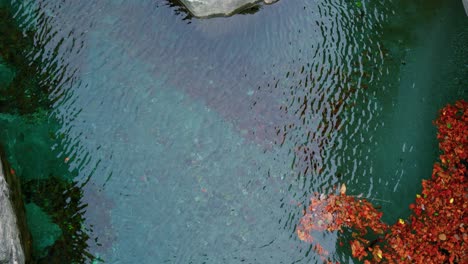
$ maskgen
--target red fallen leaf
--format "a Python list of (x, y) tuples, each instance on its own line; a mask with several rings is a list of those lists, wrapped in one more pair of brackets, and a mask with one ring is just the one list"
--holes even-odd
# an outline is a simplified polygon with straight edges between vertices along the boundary
[(299, 239), (305, 242), (311, 243), (313, 242), (313, 238), (312, 237), (309, 233), (302, 230), (298, 229), (296, 232)]
[(13, 168), (10, 168), (10, 174), (15, 175), (16, 172), (15, 171)]
[(352, 256), (357, 258), (360, 260), (362, 260), (363, 257), (367, 256), (367, 253), (365, 249), (361, 243), (357, 240), (355, 240), (351, 242), (351, 244)]
[[(422, 181), (422, 190), (421, 195), (417, 195), (414, 203), (409, 206), (413, 213), (407, 220), (401, 219), (390, 227), (381, 221), (382, 214), (370, 203), (364, 199), (357, 199), (340, 190), (340, 194), (322, 195), (322, 199), (311, 198), (310, 205), (306, 208), (298, 226), (297, 232), (300, 239), (312, 243), (311, 231), (341, 231), (344, 226), (353, 230), (353, 239), (351, 246), (353, 256), (367, 263), (382, 261), (386, 263), (425, 263), (429, 259), (434, 263), (463, 263), (468, 257), (468, 237), (465, 226), (468, 221), (468, 196), (466, 192), (468, 185), (466, 177), (468, 170), (465, 162), (468, 156), (468, 103), (459, 100), (454, 106), (448, 106), (443, 109), (439, 118), (435, 123), (438, 129), (437, 137), (442, 154), (440, 156), (441, 163), (436, 162), (433, 167), (432, 178)], [(370, 242), (364, 238), (369, 232), (380, 238)], [(321, 247), (315, 247), (319, 254), (324, 252)], [(367, 252), (372, 252), (371, 257)], [(449, 129), (447, 123), (451, 124)]]

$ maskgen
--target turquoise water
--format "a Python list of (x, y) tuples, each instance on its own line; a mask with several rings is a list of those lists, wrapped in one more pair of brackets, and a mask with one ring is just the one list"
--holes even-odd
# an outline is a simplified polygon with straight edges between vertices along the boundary
[[(5, 77), (2, 104), (0, 136), (11, 163), (22, 180), (31, 231), (35, 246), (35, 256), (42, 263), (80, 263), (84, 262), (129, 263), (316, 263), (320, 258), (295, 236), (295, 227), (309, 198), (314, 192), (329, 193), (338, 184), (345, 183), (350, 194), (361, 194), (383, 208), (385, 221), (391, 223), (409, 213), (408, 206), (419, 191), (421, 179), (428, 178), (438, 152), (433, 121), (441, 107), (458, 99), (468, 99), (468, 20), (459, 1), (379, 1), (283, 1), (227, 18), (193, 19), (178, 5), (164, 1), (43, 1), (5, 1), (12, 18), (21, 28), (25, 42), (22, 55), (25, 59), (14, 77)], [(338, 233), (329, 233), (318, 239), (331, 252), (330, 259), (351, 264), (349, 252), (337, 247)], [(2, 63), (12, 69), (20, 60), (11, 55)], [(10, 81), (34, 79), (35, 83)]]

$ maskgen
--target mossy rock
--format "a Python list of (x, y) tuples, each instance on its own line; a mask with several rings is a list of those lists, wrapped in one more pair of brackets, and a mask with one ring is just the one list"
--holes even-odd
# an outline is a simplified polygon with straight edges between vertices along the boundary
[(62, 232), (58, 225), (53, 222), (50, 216), (43, 211), (40, 207), (33, 203), (26, 204), (26, 210), (27, 220), (33, 240), (33, 252), (34, 256), (38, 257), (42, 257), (46, 256), (48, 252), (48, 248), (55, 244), (57, 240), (62, 234)]

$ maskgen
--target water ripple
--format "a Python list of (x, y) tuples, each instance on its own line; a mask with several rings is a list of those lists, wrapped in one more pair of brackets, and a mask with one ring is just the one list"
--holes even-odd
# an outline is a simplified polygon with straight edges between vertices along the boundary
[[(384, 182), (399, 179), (395, 191), (406, 170), (401, 166), (390, 176), (376, 176), (376, 167), (383, 162), (372, 157), (382, 141), (385, 113), (396, 86), (392, 74), (399, 73), (400, 61), (388, 57), (389, 50), (383, 36), (394, 7), (386, 1), (377, 3), (365, 1), (283, 1), (260, 9), (252, 15), (238, 15), (226, 18), (195, 19), (184, 13), (184, 9), (168, 1), (43, 1), (12, 1), (23, 30), (35, 29), (34, 48), (27, 57), (41, 65), (42, 84), (49, 87), (50, 121), (60, 127), (55, 130), (57, 157), (65, 162), (68, 170), (76, 174), (74, 187), (81, 187), (84, 224), (89, 232), (88, 252), (110, 263), (239, 263), (263, 263), (274, 259), (275, 263), (312, 263), (319, 260), (310, 246), (300, 242), (295, 235), (295, 227), (311, 195), (332, 192), (337, 184), (346, 183), (351, 192), (372, 198), (385, 192)], [(345, 259), (347, 255), (336, 248), (337, 233), (322, 235), (320, 239), (335, 260)]]

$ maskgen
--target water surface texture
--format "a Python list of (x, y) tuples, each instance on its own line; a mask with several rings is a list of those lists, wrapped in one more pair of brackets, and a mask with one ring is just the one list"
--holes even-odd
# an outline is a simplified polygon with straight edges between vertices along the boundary
[[(30, 190), (44, 190), (40, 194), (28, 193), (30, 211), (41, 205), (41, 196), (51, 195), (49, 186), (62, 186), (67, 192), (53, 199), (65, 201), (53, 210), (65, 210), (73, 204), (77, 214), (54, 216), (46, 221), (55, 222), (53, 232), (64, 245), (71, 230), (82, 237), (81, 244), (73, 244), (86, 262), (126, 263), (315, 263), (320, 260), (308, 245), (295, 236), (295, 227), (311, 195), (333, 192), (333, 186), (345, 183), (350, 194), (361, 194), (382, 207), (385, 221), (391, 223), (409, 213), (408, 206), (419, 191), (421, 179), (429, 177), (437, 154), (435, 131), (432, 123), (441, 107), (458, 99), (468, 99), (467, 64), (468, 22), (460, 1), (398, 1), (286, 0), (226, 18), (196, 19), (187, 14), (181, 6), (161, 0), (117, 1), (39, 1), (12, 1), (11, 8), (21, 29), (32, 37), (33, 46), (25, 56), (39, 65), (40, 85), (46, 86), (48, 105), (35, 113), (39, 121), (22, 121), (19, 112), (1, 114), (2, 127), (10, 129), (2, 135), (12, 163)], [(338, 247), (338, 234), (330, 233), (318, 238), (330, 253), (330, 260), (352, 263), (349, 252)], [(53, 239), (45, 244), (46, 253), (36, 253), (47, 263), (47, 258), (59, 258)], [(42, 134), (48, 139), (22, 144), (21, 138), (40, 138)], [(36, 241), (45, 234), (35, 230)]]

